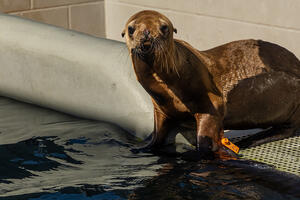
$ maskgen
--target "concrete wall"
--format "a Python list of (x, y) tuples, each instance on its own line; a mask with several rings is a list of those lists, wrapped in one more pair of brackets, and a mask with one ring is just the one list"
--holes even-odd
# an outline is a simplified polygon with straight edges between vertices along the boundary
[(125, 23), (130, 16), (136, 12), (146, 9), (152, 9), (161, 12), (170, 18), (174, 25), (178, 29), (178, 33), (175, 37), (185, 40), (197, 48), (203, 50), (228, 42), (235, 40), (252, 38), (257, 39), (261, 39), (277, 43), (287, 48), (295, 53), (300, 58), (300, 0), (204, 0), (150, 0), (105, 0), (106, 24), (106, 34), (107, 38), (123, 41), (120, 35)]
[(86, 33), (92, 35), (100, 37), (105, 37), (105, 23), (104, 0), (0, 0), (0, 11), (6, 13), (12, 14), (37, 21), (49, 24)]
[(252, 38), (270, 41), (281, 45), (294, 52), (300, 58), (300, 0), (187, 0), (114, 0), (0, 0), (0, 11), (51, 24), (75, 30), (96, 36), (109, 38), (114, 40), (123, 41), (120, 35), (125, 23), (130, 16), (136, 12), (146, 9), (151, 9), (159, 11), (168, 16), (177, 28), (178, 33), (175, 37), (185, 40), (197, 48), (203, 50), (211, 48), (221, 44), (235, 40)]

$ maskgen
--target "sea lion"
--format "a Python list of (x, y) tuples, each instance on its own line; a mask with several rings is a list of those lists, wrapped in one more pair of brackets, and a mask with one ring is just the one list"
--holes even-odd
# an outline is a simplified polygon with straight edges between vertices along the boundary
[(224, 133), (224, 129), (272, 128), (238, 144), (245, 147), (284, 138), (295, 134), (300, 125), (300, 112), (299, 108), (300, 96), (300, 62), (295, 55), (281, 46), (260, 40), (244, 40), (231, 42), (206, 51), (199, 51), (186, 42), (173, 38), (173, 33), (177, 31), (167, 17), (155, 11), (147, 10), (134, 14), (128, 21), (122, 34), (126, 39), (126, 43), (128, 47), (137, 79), (151, 97), (154, 107), (154, 130), (150, 146), (157, 149), (163, 145), (170, 130), (179, 124), (187, 124), (191, 121), (195, 121), (197, 148), (200, 152), (220, 152), (223, 148), (221, 143)]

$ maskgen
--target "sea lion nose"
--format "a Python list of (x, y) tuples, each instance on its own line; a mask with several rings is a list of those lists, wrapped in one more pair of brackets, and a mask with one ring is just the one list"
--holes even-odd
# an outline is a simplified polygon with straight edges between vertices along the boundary
[(149, 51), (150, 47), (151, 49), (151, 44), (150, 31), (147, 29), (146, 28), (143, 32), (144, 37), (141, 38), (141, 42), (142, 50), (145, 52)]
[(148, 39), (150, 35), (150, 31), (147, 29), (146, 28), (143, 32), (146, 40), (147, 39)]

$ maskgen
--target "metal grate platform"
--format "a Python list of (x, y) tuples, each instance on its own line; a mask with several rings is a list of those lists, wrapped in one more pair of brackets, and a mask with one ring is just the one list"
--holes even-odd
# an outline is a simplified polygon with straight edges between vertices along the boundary
[(278, 170), (294, 174), (300, 176), (300, 136), (295, 136), (297, 137), (293, 137), (269, 143), (254, 147), (246, 149), (240, 151), (240, 154), (242, 154), (244, 159), (249, 159), (267, 164), (272, 165)]
[[(275, 169), (286, 172), (291, 173), (300, 177), (300, 132), (297, 136), (291, 137), (286, 139), (268, 143), (254, 147), (240, 150), (240, 154), (243, 159), (252, 160), (274, 166)], [(229, 138), (232, 143), (236, 143), (241, 140), (246, 138), (263, 130), (264, 129), (251, 129), (247, 130), (225, 130), (225, 137)], [(191, 146), (191, 145), (188, 141), (184, 139), (184, 137), (179, 134), (176, 137), (176, 142), (182, 143)], [(178, 145), (178, 152), (184, 152), (186, 149)]]

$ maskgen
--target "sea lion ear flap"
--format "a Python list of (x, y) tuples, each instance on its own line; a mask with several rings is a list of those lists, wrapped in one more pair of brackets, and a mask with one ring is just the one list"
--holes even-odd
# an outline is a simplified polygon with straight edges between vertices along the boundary
[(175, 28), (173, 28), (174, 33), (178, 34), (177, 33), (177, 29)]
[(122, 37), (126, 36), (125, 35), (125, 30), (123, 30), (121, 34)]

